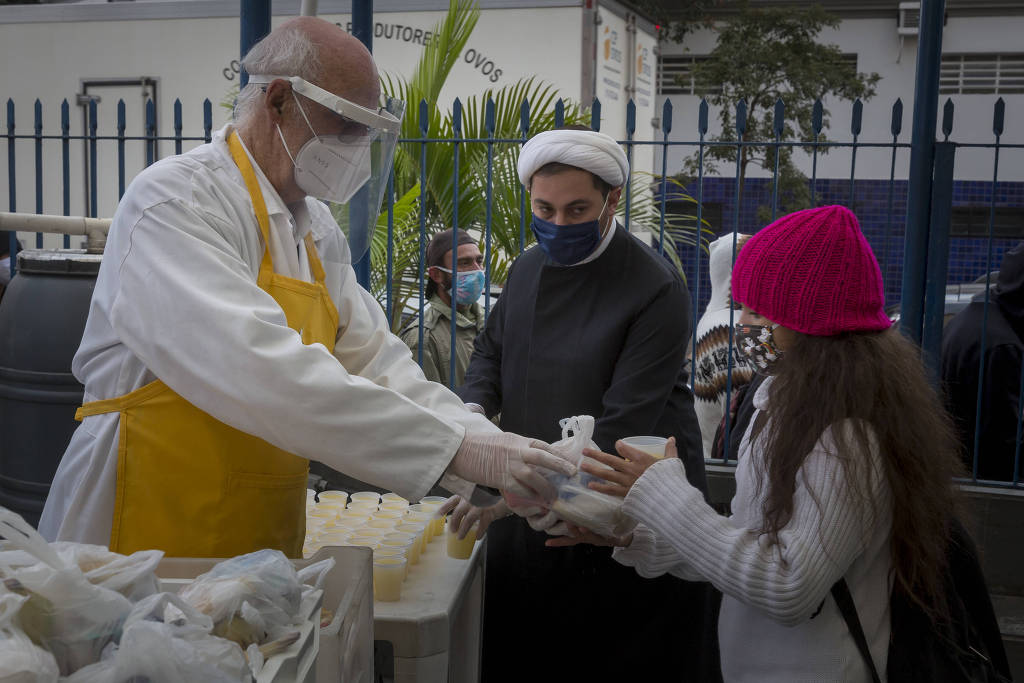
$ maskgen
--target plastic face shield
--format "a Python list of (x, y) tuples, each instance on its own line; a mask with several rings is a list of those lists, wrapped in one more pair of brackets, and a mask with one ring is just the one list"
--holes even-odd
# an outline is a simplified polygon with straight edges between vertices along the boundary
[(400, 132), (405, 105), (401, 100), (390, 99), (385, 106), (372, 109), (358, 105), (298, 77), (290, 76), (261, 76), (251, 75), (249, 83), (267, 84), (279, 78), (290, 82), (294, 92), (315, 102), (337, 114), (343, 121), (340, 131), (331, 135), (318, 135), (330, 150), (337, 151), (347, 169), (346, 173), (358, 183), (344, 194), (350, 197), (344, 202), (325, 200), (339, 225), (347, 237), (353, 262), (359, 261), (369, 251), (392, 168), (395, 149)]

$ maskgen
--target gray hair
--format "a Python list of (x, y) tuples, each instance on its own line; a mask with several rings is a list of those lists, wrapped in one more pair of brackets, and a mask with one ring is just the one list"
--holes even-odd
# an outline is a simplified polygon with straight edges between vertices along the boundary
[[(252, 47), (242, 60), (242, 67), (249, 74), (256, 74), (280, 76), (297, 76), (317, 85), (322, 74), (322, 65), (317, 47), (301, 27), (293, 24), (285, 26), (273, 31)], [(233, 116), (237, 125), (241, 125), (247, 122), (262, 101), (264, 85), (248, 84), (239, 91)]]

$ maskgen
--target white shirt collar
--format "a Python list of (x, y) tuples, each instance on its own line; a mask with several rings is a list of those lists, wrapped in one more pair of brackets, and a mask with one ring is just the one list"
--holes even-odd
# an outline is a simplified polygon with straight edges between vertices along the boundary
[(617, 220), (613, 220), (612, 224), (609, 228), (596, 249), (587, 257), (581, 261), (570, 266), (571, 267), (582, 265), (597, 259), (603, 254), (612, 240), (613, 237), (618, 226)]

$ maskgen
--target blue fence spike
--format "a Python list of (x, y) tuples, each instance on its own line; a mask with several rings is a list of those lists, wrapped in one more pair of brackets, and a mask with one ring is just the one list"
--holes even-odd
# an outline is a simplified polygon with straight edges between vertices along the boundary
[(453, 132), (456, 137), (461, 137), (462, 127), (462, 104), (460, 98), (456, 97), (452, 106), (452, 124)]
[(776, 137), (781, 137), (784, 129), (785, 115), (785, 104), (781, 97), (775, 101), (773, 116), (773, 131)]
[(601, 103), (599, 99), (595, 98), (592, 105), (591, 112), (591, 128), (595, 131), (600, 131), (601, 123)]
[(485, 127), (490, 137), (491, 135), (492, 137), (496, 128), (495, 115), (495, 104), (492, 98), (489, 95), (485, 107)]
[(13, 130), (15, 122), (15, 111), (13, 99), (9, 98), (7, 102), (7, 114), (8, 128), (13, 134)]
[(993, 125), (993, 134), (998, 137), (1002, 135), (1004, 128), (1004, 124), (1005, 104), (1004, 100), (1001, 96), (997, 100), (994, 106)]
[(38, 136), (42, 135), (42, 102), (37, 98), (34, 103), (34, 124), (35, 134)]
[(702, 98), (699, 107), (698, 127), (698, 131), (702, 136), (706, 134), (708, 129), (708, 118), (709, 106), (706, 99)]
[(851, 133), (853, 136), (857, 136), (861, 133), (863, 109), (863, 102), (858, 97), (853, 104), (851, 127)]
[(203, 103), (204, 138), (207, 143), (211, 142), (212, 122), (212, 102), (207, 98)]
[(126, 184), (125, 167), (125, 141), (126, 119), (126, 106), (124, 100), (120, 99), (117, 105), (117, 129), (118, 139), (117, 143), (118, 149), (118, 195), (119, 201), (123, 196)]
[(182, 154), (182, 107), (180, 99), (175, 99), (173, 107), (173, 125), (175, 136), (175, 154)]
[(117, 133), (119, 137), (124, 135), (126, 128), (126, 106), (124, 100), (122, 99), (118, 101), (116, 109), (117, 129)]
[(812, 131), (816, 137), (820, 135), (823, 125), (823, 106), (821, 100), (817, 99), (813, 105), (812, 114)]
[(554, 124), (556, 128), (561, 128), (564, 124), (564, 101), (560, 98), (555, 102), (554, 115)]
[(422, 137), (426, 137), (429, 129), (429, 108), (426, 99), (421, 99), (419, 107), (419, 115), (418, 122)]
[[(14, 140), (13, 136), (15, 131), (15, 109), (13, 100), (9, 98), (7, 102), (8, 155), (9, 205), (9, 212), (16, 212), (16, 176), (15, 149)], [(15, 236), (12, 232), (11, 240), (15, 240)], [(17, 262), (13, 258), (11, 262)], [(17, 250), (12, 249), (12, 253)]]
[(66, 98), (64, 99), (61, 105), (61, 122), (62, 136), (67, 137), (70, 131), (70, 125), (69, 104)]
[(671, 132), (673, 107), (670, 99), (666, 98), (663, 107), (663, 112), (661, 124), (663, 133), (667, 136)]
[(948, 97), (943, 107), (942, 128), (942, 132), (947, 140), (952, 131), (954, 111), (954, 105), (951, 98)]
[[(34, 103), (34, 118), (35, 142), (34, 146), (35, 156), (35, 190), (36, 204), (35, 208), (37, 214), (43, 214), (43, 168), (42, 135), (43, 130), (42, 119), (42, 102), (37, 98)], [(42, 233), (36, 233), (36, 248), (41, 248), (44, 246)]]
[(736, 114), (735, 127), (738, 137), (742, 138), (746, 131), (747, 117), (747, 105), (744, 99), (740, 99), (736, 106)]
[(891, 134), (895, 137), (899, 136), (902, 129), (903, 105), (901, 98), (897, 98), (892, 107), (891, 130)]
[(631, 97), (627, 104), (626, 113), (626, 128), (627, 134), (631, 136), (635, 133), (636, 127), (636, 106), (634, 101)]
[(520, 129), (523, 137), (526, 137), (530, 128), (530, 105), (528, 99), (523, 99), (520, 110)]

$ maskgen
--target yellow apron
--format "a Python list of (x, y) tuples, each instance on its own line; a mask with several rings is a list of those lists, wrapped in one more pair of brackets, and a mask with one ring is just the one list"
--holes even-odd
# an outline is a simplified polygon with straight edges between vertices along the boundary
[[(294, 558), (301, 556), (305, 527), (305, 492), (309, 461), (276, 447), (259, 438), (230, 427), (189, 403), (158, 379), (121, 397), (87, 403), (77, 410), (76, 419), (111, 412), (120, 412), (119, 455), (115, 503), (110, 542), (110, 549), (123, 554), (156, 547), (175, 557), (229, 557), (265, 548), (275, 548)], [(229, 137), (230, 152), (241, 171), (252, 200), (265, 246), (257, 285), (273, 297), (283, 310), (289, 327), (300, 332), (304, 344), (320, 343), (333, 352), (339, 315), (324, 284), (324, 271), (310, 234), (305, 241), (314, 284), (275, 274), (269, 248), (269, 217), (254, 171), (236, 133)]]

